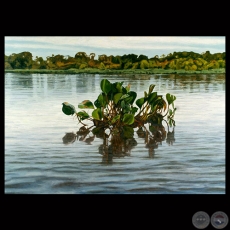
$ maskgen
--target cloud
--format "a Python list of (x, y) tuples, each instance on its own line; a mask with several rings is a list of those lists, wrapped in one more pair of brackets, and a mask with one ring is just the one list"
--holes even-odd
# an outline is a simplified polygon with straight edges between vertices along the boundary
[[(20, 44), (14, 43), (16, 44), (8, 44), (7, 47), (10, 48), (23, 48), (27, 50), (32, 49), (44, 49), (49, 48), (47, 49), (52, 49), (56, 50), (57, 48), (57, 46), (56, 45), (40, 44)], [(59, 46), (58, 49), (66, 49), (66, 47), (64, 46)]]
[(72, 56), (81, 51), (88, 53), (94, 52), (97, 55), (101, 54), (112, 55), (121, 55), (134, 53), (135, 54), (143, 54), (152, 57), (156, 55), (168, 54), (177, 51), (191, 51), (201, 53), (208, 50), (212, 53), (225, 52), (225, 36), (207, 36), (203, 37), (171, 36), (166, 37), (154, 36), (129, 36), (131, 37), (123, 36), (79, 36), (75, 37), (71, 36), (61, 37), (47, 36), (49, 37), (39, 36), (26, 36), (22, 37), (10, 36), (5, 36), (5, 54), (8, 55), (25, 51), (29, 51), (35, 56), (41, 56), (45, 57), (54, 54), (70, 55)]
[(43, 46), (51, 45), (66, 46), (80, 46), (97, 47), (109, 49), (119, 48), (124, 49), (133, 49), (131, 48), (140, 49), (158, 49), (176, 47), (176, 48), (182, 45), (194, 46), (199, 45), (225, 45), (225, 37), (181, 37), (155, 37), (151, 36), (139, 37), (124, 37), (120, 36), (106, 37), (90, 37), (92, 36), (84, 37), (81, 36), (77, 37), (41, 37), (28, 37), (5, 37), (5, 41), (13, 41), (18, 42), (16, 41), (31, 42), (36, 43), (38, 47), (43, 44)]

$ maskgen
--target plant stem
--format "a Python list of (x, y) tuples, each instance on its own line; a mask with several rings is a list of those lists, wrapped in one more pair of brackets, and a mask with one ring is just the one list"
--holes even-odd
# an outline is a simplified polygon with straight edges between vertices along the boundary
[[(144, 109), (146, 108), (147, 105), (149, 104), (147, 103), (145, 101), (146, 105), (144, 106), (144, 104), (142, 105), (143, 108), (140, 111), (137, 116), (141, 114), (141, 112), (143, 112)], [(144, 107), (143, 106), (144, 106)]]
[(169, 127), (168, 122), (164, 119), (163, 119), (166, 123), (167, 125), (168, 131), (169, 133)]
[(168, 105), (167, 111), (166, 114), (162, 117), (164, 117), (168, 114), (169, 110), (169, 103)]

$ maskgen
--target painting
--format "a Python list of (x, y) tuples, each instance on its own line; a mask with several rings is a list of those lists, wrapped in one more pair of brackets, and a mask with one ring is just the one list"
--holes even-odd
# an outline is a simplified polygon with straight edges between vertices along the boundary
[(157, 36), (137, 37), (101, 36), (69, 36), (63, 37), (47, 36), (5, 36), (5, 54), (4, 58), (5, 76), (5, 163), (4, 171), (5, 177), (4, 190), (5, 194), (156, 194), (226, 194), (225, 173), (225, 72), (226, 57), (224, 36), (161, 37)]

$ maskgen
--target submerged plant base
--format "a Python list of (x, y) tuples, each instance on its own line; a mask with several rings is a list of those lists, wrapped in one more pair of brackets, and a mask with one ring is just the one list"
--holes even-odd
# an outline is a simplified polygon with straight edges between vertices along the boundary
[[(147, 124), (138, 128), (134, 128), (130, 127), (128, 130), (124, 130), (111, 129), (108, 134), (108, 129), (102, 128), (99, 129), (94, 127), (85, 128), (83, 125), (76, 133), (67, 133), (63, 138), (63, 144), (73, 144), (76, 140), (84, 142), (87, 144), (92, 144), (96, 137), (102, 139), (102, 144), (98, 147), (98, 151), (102, 156), (102, 162), (107, 163), (112, 163), (114, 158), (119, 158), (123, 157), (130, 156), (132, 149), (136, 147), (140, 139), (143, 139), (144, 144), (146, 149), (148, 149), (148, 154), (150, 158), (154, 158), (155, 151), (158, 147), (164, 141), (170, 145), (172, 145), (175, 141), (174, 133), (174, 129), (170, 132), (171, 131), (166, 132), (165, 128), (162, 124), (158, 125)], [(138, 140), (134, 137), (138, 136)]]

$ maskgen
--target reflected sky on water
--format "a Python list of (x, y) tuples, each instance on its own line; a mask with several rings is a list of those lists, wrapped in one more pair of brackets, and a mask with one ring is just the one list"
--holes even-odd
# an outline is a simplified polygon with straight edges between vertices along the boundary
[[(85, 74), (79, 75), (39, 74), (19, 74), (5, 73), (5, 193), (73, 193), (77, 194), (88, 193), (131, 193), (190, 194), (225, 193), (225, 74), (201, 75), (194, 74), (188, 75), (178, 75), (174, 74), (162, 75), (150, 75), (150, 80), (134, 80), (132, 76), (89, 75)], [(156, 84), (154, 90), (163, 95), (170, 93), (176, 96), (175, 106), (177, 110), (175, 116), (175, 142), (170, 146), (165, 139), (154, 151), (154, 157), (150, 157), (145, 141), (135, 133), (135, 139), (137, 143), (130, 151), (128, 156), (113, 158), (109, 165), (99, 152), (99, 148), (103, 143), (102, 139), (95, 137), (94, 141), (90, 144), (77, 140), (67, 146), (63, 142), (63, 136), (67, 133), (76, 133), (80, 127), (76, 119), (71, 116), (64, 115), (61, 110), (63, 101), (71, 103), (77, 108), (78, 103), (86, 99), (94, 102), (100, 92), (100, 80), (106, 78), (112, 82), (119, 81), (124, 81), (124, 85), (131, 84), (131, 90), (137, 91), (137, 98), (142, 97), (150, 84)]]

